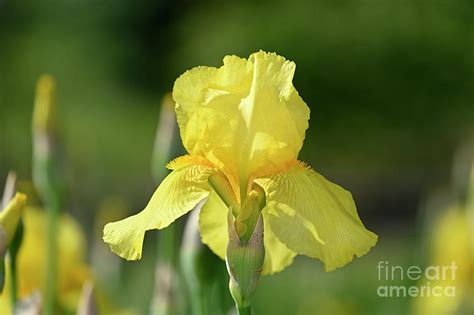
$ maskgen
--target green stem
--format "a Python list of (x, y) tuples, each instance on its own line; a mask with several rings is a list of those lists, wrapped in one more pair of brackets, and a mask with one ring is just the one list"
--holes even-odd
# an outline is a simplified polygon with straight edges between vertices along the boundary
[[(171, 314), (175, 311), (176, 305), (173, 304), (175, 299), (173, 296), (174, 292), (174, 282), (176, 279), (176, 271), (174, 268), (177, 258), (176, 247), (177, 227), (174, 223), (160, 233), (157, 243), (158, 248), (157, 253), (157, 258), (156, 262), (155, 273), (164, 269), (172, 273), (166, 277), (169, 280), (164, 280), (164, 278), (160, 278), (159, 273), (155, 275), (155, 285), (150, 313), (158, 315), (166, 315)], [(171, 284), (167, 282), (171, 280)]]
[(59, 204), (55, 197), (52, 201), (47, 203), (48, 208), (48, 242), (47, 253), (48, 261), (46, 273), (46, 281), (45, 304), (45, 314), (50, 315), (55, 314), (55, 298), (57, 278), (57, 258), (58, 246), (57, 242), (58, 228), (58, 224), (60, 212)]
[(23, 236), (23, 229), (24, 229), (22, 220), (20, 220), (18, 224), (13, 238), (8, 250), (9, 251), (10, 265), (9, 263), (10, 285), (10, 300), (12, 309), (13, 311), (17, 302), (18, 293), (17, 284), (18, 284), (17, 279), (17, 258), (18, 252), (22, 242)]
[(206, 293), (206, 290), (199, 290), (194, 289), (191, 293), (191, 304), (192, 314), (195, 315), (205, 315), (209, 314), (207, 302), (208, 298), (205, 293)]
[[(176, 264), (178, 255), (177, 248), (179, 230), (176, 224), (172, 224), (166, 229), (160, 232), (157, 242), (158, 246), (156, 264), (156, 272), (164, 266), (171, 272), (171, 283), (165, 283), (155, 276), (155, 285), (151, 309), (151, 313), (165, 315), (175, 313), (178, 306), (173, 295), (176, 294), (175, 284), (178, 272), (174, 267)], [(170, 92), (163, 97), (163, 98), (151, 161), (151, 165), (152, 177), (158, 186), (170, 172), (164, 166), (169, 162), (170, 158), (177, 155), (180, 150), (179, 140), (179, 131), (174, 110), (174, 102)]]
[(236, 305), (237, 310), (238, 314), (239, 315), (251, 315), (251, 308), (250, 306), (244, 307), (240, 307)]
[(16, 259), (17, 258), (12, 255), (10, 257), (10, 301), (12, 310), (13, 310), (16, 304), (17, 300), (17, 290), (16, 263)]
[(55, 297), (57, 281), (57, 272), (58, 232), (59, 218), (63, 204), (62, 200), (64, 191), (63, 182), (63, 178), (59, 161), (59, 150), (57, 140), (58, 131), (56, 127), (55, 112), (55, 83), (53, 78), (48, 75), (42, 75), (38, 81), (37, 85), (33, 117), (32, 131), (33, 133), (33, 181), (44, 206), (47, 210), (48, 214), (47, 247), (46, 288), (44, 303), (44, 315), (55, 315)]

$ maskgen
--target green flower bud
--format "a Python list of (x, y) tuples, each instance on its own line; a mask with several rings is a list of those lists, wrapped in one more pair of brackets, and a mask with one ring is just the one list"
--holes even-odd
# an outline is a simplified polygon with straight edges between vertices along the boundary
[(6, 235), (6, 241), (7, 247), (12, 241), (14, 236), (26, 203), (27, 198), (25, 194), (20, 193), (16, 193), (13, 199), (8, 203), (6, 207), (0, 214), (0, 224), (5, 231)]
[(49, 75), (42, 75), (38, 81), (36, 91), (36, 95), (33, 116), (33, 128), (34, 132), (39, 133), (49, 133), (53, 131), (55, 127), (55, 121), (54, 117), (55, 113), (55, 96), (54, 92), (55, 88), (55, 82), (53, 77)]
[(246, 243), (242, 243), (234, 227), (233, 217), (229, 216), (229, 241), (226, 256), (226, 262), (227, 268), (230, 278), (229, 289), (238, 309), (245, 309), (250, 307), (250, 301), (256, 289), (263, 266), (265, 253), (263, 239), (263, 221), (260, 213), (258, 219), (252, 234)]

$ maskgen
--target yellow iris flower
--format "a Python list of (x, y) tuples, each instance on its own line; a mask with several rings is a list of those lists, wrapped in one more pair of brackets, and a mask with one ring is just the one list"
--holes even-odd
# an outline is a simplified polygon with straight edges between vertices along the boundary
[(423, 286), (430, 285), (431, 289), (439, 286), (442, 290), (450, 287), (454, 289), (452, 295), (444, 294), (439, 294), (439, 290), (434, 294), (427, 296), (418, 296), (412, 304), (413, 314), (419, 315), (438, 314), (448, 315), (461, 314), (474, 314), (474, 308), (474, 195), (474, 162), (471, 166), (470, 178), (465, 202), (454, 204), (441, 213), (430, 229), (429, 237), (430, 255), (430, 266), (434, 266), (439, 268), (447, 266), (455, 266), (455, 269), (450, 269), (446, 274), (444, 268), (441, 274), (434, 279), (423, 278), (418, 282)]
[[(203, 243), (207, 244), (218, 256), (224, 260), (229, 239), (228, 228), (229, 203), (237, 228), (239, 219), (243, 220), (251, 214), (242, 214), (242, 204), (259, 189), (264, 191), (266, 204), (263, 211), (265, 257), (262, 274), (278, 272), (290, 264), (297, 253), (322, 260), (328, 272), (349, 263), (355, 256), (363, 256), (377, 242), (377, 236), (365, 228), (358, 215), (350, 192), (331, 182), (297, 159), (308, 125), (310, 110), (292, 84), (296, 64), (276, 54), (259, 51), (246, 59), (235, 56), (226, 56), (221, 67), (196, 67), (184, 73), (176, 80), (173, 90), (173, 98), (183, 144), (189, 154), (173, 161), (166, 166), (172, 171), (156, 190), (148, 204), (142, 212), (117, 222), (106, 224), (104, 231), (104, 239), (115, 253), (128, 260), (140, 259), (145, 231), (165, 228), (178, 218), (203, 203), (200, 215), (200, 231)], [(209, 178), (215, 175), (222, 177), (228, 188), (224, 196), (211, 187)]]
[(444, 288), (449, 287), (455, 287), (455, 292), (454, 296), (443, 294), (419, 297), (414, 300), (413, 307), (413, 313), (418, 315), (437, 314), (461, 314), (462, 306), (466, 302), (466, 314), (474, 309), (472, 302), (474, 286), (474, 235), (472, 227), (472, 222), (467, 209), (461, 206), (453, 206), (443, 213), (432, 229), (432, 236), (430, 240), (432, 256), (430, 262), (430, 266), (450, 266), (454, 262), (456, 267), (455, 271), (450, 270), (447, 276), (432, 280), (422, 279), (419, 284), (423, 286), (430, 285), (431, 288), (438, 287)]
[[(60, 217), (58, 235), (58, 273), (57, 296), (59, 305), (70, 312), (76, 309), (79, 300), (83, 283), (90, 278), (90, 271), (85, 262), (86, 251), (84, 235), (78, 223), (71, 217), (66, 214)], [(23, 300), (37, 290), (42, 291), (45, 287), (45, 273), (47, 261), (46, 253), (47, 239), (46, 241), (47, 216), (45, 212), (35, 208), (27, 207), (22, 217), (24, 221), (24, 230), (23, 239), (17, 257), (18, 297)], [(4, 293), (0, 296), (0, 314), (12, 314), (10, 300), (9, 268), (6, 268), (7, 274)]]

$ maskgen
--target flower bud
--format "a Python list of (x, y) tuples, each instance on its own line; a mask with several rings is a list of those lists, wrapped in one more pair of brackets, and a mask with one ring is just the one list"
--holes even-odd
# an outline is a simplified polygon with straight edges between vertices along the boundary
[(54, 128), (55, 118), (54, 120), (55, 110), (55, 100), (54, 98), (55, 82), (52, 76), (48, 75), (42, 75), (38, 81), (36, 89), (36, 95), (33, 116), (33, 130), (38, 133), (50, 133)]
[(227, 207), (231, 208), (233, 214), (236, 216), (240, 208), (240, 206), (237, 201), (231, 185), (228, 180), (220, 171), (209, 176), (208, 181), (210, 185), (213, 189), (227, 206)]
[(226, 262), (227, 268), (230, 278), (229, 289), (238, 309), (250, 308), (250, 301), (256, 289), (263, 266), (265, 253), (263, 239), (263, 223), (261, 214), (259, 214), (257, 222), (250, 237), (247, 242), (242, 243), (234, 227), (233, 217), (229, 214), (229, 241), (226, 256)]
[(265, 193), (261, 187), (257, 185), (254, 185), (251, 191), (245, 200), (242, 206), (239, 211), (234, 224), (237, 235), (239, 239), (242, 244), (246, 243), (252, 235), (255, 227), (260, 216), (261, 211), (265, 206), (266, 202)]
[(0, 224), (5, 231), (6, 235), (6, 242), (7, 246), (10, 244), (13, 238), (25, 206), (27, 198), (24, 194), (20, 193), (16, 193), (13, 199), (8, 203), (6, 208), (0, 213)]

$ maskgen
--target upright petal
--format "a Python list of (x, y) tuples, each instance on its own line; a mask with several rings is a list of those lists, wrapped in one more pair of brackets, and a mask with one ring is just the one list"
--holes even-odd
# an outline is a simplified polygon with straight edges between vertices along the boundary
[(296, 159), (301, 148), (308, 125), (309, 109), (299, 95), (292, 83), (295, 68), (295, 64), (275, 54), (259, 52), (250, 56), (248, 60), (233, 56), (226, 56), (222, 68), (198, 67), (186, 72), (176, 80), (173, 92), (183, 144), (190, 154), (202, 156), (209, 160), (226, 175), (236, 192), (239, 190), (239, 181), (254, 175), (264, 176), (281, 169), (285, 162)]
[(367, 253), (376, 244), (377, 236), (365, 228), (358, 216), (354, 202), (350, 193), (339, 186), (330, 182), (321, 175), (299, 163), (286, 171), (268, 177), (257, 179), (256, 182), (263, 187), (267, 195), (267, 206), (263, 211), (267, 214), (270, 225), (278, 238), (294, 252), (319, 259), (324, 263), (326, 271), (331, 271), (352, 261), (354, 255), (359, 257)]
[[(201, 210), (199, 222), (199, 226), (203, 243), (209, 246), (212, 251), (225, 261), (227, 245), (229, 241), (227, 222), (228, 209), (223, 202), (215, 192), (211, 192), (205, 204)], [(278, 239), (274, 234), (269, 224), (267, 217), (264, 212), (264, 235), (265, 257), (262, 275), (272, 274), (281, 271), (292, 263), (293, 259), (296, 254), (290, 250), (282, 243)]]
[(303, 144), (310, 114), (309, 109), (306, 104), (298, 94), (292, 83), (296, 65), (282, 57), (275, 54), (265, 53), (261, 51), (250, 56), (249, 61), (254, 65), (252, 84), (248, 95), (240, 104), (247, 138), (243, 142), (240, 168), (257, 177), (271, 174), (282, 169), (285, 163), (296, 159)]
[(166, 227), (178, 218), (193, 209), (200, 201), (208, 196), (210, 187), (208, 186), (207, 179), (213, 169), (209, 163), (203, 159), (186, 156), (178, 159), (170, 163), (170, 168), (174, 169), (165, 179), (157, 189), (151, 198), (148, 204), (142, 212), (117, 222), (107, 224), (104, 229), (104, 241), (109, 244), (113, 252), (128, 260), (136, 260), (141, 258), (142, 247), (145, 231), (153, 229), (161, 229)]
[(182, 138), (185, 139), (187, 126), (189, 120), (196, 111), (204, 99), (204, 93), (209, 83), (215, 75), (217, 69), (212, 67), (196, 67), (188, 71), (187, 71), (176, 80), (173, 91), (173, 99), (180, 101), (176, 105), (175, 109), (177, 116), (177, 120), (179, 125)]

